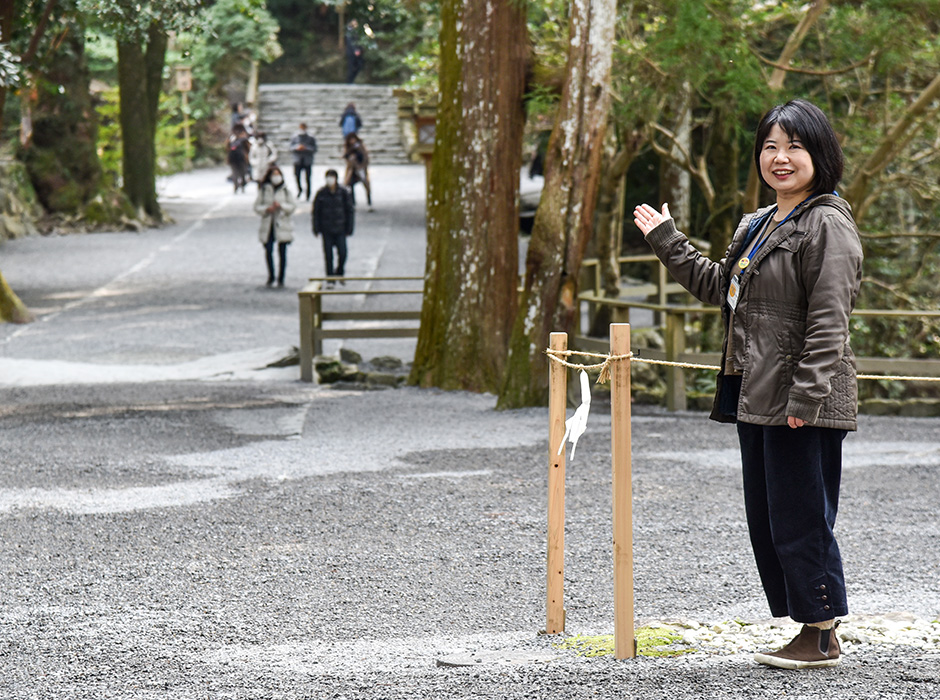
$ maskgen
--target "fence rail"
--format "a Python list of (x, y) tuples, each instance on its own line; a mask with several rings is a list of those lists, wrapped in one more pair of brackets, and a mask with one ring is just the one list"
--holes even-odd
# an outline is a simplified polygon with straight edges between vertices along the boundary
[[(666, 304), (607, 298), (593, 293), (583, 293), (578, 298), (593, 307), (592, 316), (598, 306), (605, 305), (618, 310), (618, 320), (629, 323), (629, 312), (631, 308), (652, 310), (665, 316), (664, 332), (665, 350), (643, 348), (635, 351), (640, 359), (664, 360), (672, 362), (716, 365), (720, 364), (720, 353), (688, 351), (685, 331), (689, 314), (720, 314), (720, 307)], [(940, 360), (925, 359), (872, 357), (856, 357), (859, 373), (935, 377), (940, 376)], [(668, 410), (685, 410), (687, 406), (685, 382), (685, 368), (669, 366), (665, 369), (667, 386), (666, 401)], [(852, 317), (905, 318), (940, 318), (940, 310), (888, 310), (858, 309), (853, 312)], [(604, 353), (609, 344), (607, 339), (577, 336), (572, 341), (577, 349)]]
[[(351, 328), (347, 327), (325, 328), (324, 322), (339, 322), (382, 323), (420, 320), (420, 310), (324, 310), (324, 299), (362, 295), (372, 296), (383, 295), (421, 295), (424, 289), (353, 289), (354, 285), (347, 287), (345, 283), (367, 282), (371, 284), (380, 283), (412, 283), (423, 281), (423, 277), (378, 277), (310, 278), (307, 285), (298, 293), (300, 324), (300, 344), (299, 348), (301, 380), (311, 382), (314, 376), (313, 358), (323, 352), (323, 340), (329, 338), (399, 338), (418, 337), (418, 326), (399, 326), (379, 325)], [(340, 288), (324, 286), (343, 282)]]

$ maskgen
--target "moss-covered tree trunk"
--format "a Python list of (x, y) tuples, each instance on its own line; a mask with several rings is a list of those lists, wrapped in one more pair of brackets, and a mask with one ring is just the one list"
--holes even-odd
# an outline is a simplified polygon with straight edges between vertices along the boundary
[(551, 331), (566, 331), (571, 335), (576, 331), (578, 279), (585, 248), (592, 231), (610, 98), (611, 65), (616, 15), (616, 0), (571, 0), (567, 72), (561, 103), (547, 151), (545, 184), (526, 258), (525, 291), (513, 330), (506, 376), (499, 399), (501, 409), (547, 403), (547, 359), (544, 353)]
[(122, 137), (122, 171), (124, 192), (135, 208), (158, 221), (162, 218), (156, 195), (156, 163), (155, 138), (163, 69), (168, 41), (166, 31), (155, 24), (150, 27), (145, 44), (131, 38), (118, 41), (118, 73), (120, 96), (120, 118)]
[(67, 27), (31, 76), (36, 89), (28, 91), (30, 105), (32, 128), (30, 143), (22, 149), (20, 156), (25, 163), (38, 198), (48, 212), (79, 213), (87, 203), (99, 193), (102, 171), (97, 152), (98, 119), (89, 90), (90, 77), (85, 56), (84, 28), (72, 18), (61, 18), (59, 23)]
[(28, 323), (35, 319), (27, 308), (19, 298), (12, 290), (7, 283), (0, 271), (0, 322)]
[(502, 379), (511, 329), (517, 306), (518, 253), (518, 192), (524, 122), (523, 91), (528, 49), (525, 4), (516, 0), (443, 0), (441, 11), (440, 105), (437, 112), (436, 137), (428, 194), (427, 252), (423, 304), (418, 342), (410, 382), (425, 386), (496, 393)]

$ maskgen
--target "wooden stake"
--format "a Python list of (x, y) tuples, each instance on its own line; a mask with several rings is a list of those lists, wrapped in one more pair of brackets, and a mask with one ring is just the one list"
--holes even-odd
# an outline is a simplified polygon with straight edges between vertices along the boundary
[[(560, 455), (558, 451), (564, 437), (567, 396), (567, 368), (558, 362), (549, 361), (549, 422), (548, 525), (547, 566), (546, 634), (557, 634), (565, 631), (564, 590), (564, 536), (565, 514), (565, 476), (566, 452), (563, 445)], [(567, 351), (567, 334), (562, 332), (550, 333), (550, 349), (557, 351)]]
[[(619, 360), (611, 363), (612, 450), (614, 601), (614, 625), (615, 659), (635, 658), (636, 654), (634, 623), (632, 502), (631, 445), (631, 409), (630, 360)], [(630, 350), (630, 324), (610, 324), (610, 354), (614, 356), (628, 354)]]

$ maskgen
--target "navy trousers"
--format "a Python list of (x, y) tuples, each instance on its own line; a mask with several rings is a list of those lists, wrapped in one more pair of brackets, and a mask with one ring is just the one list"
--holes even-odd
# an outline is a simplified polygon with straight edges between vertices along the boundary
[(275, 271), (273, 255), (273, 250), (276, 243), (277, 243), (279, 268), (277, 278), (278, 283), (283, 287), (286, 270), (287, 247), (290, 243), (284, 242), (276, 242), (275, 235), (272, 227), (265, 245), (265, 256), (268, 273), (268, 285), (272, 284), (275, 279)]
[[(336, 235), (323, 233), (322, 236), (325, 262), (326, 276), (344, 276), (347, 253), (346, 236), (343, 234)], [(334, 261), (333, 251), (335, 247), (337, 255), (336, 265)]]
[(788, 616), (800, 623), (822, 622), (848, 614), (841, 556), (833, 532), (838, 506), (842, 461), (842, 443), (847, 431), (809, 426), (793, 429), (787, 426), (763, 426), (737, 421), (741, 449), (746, 513), (751, 541), (761, 581), (773, 616)]

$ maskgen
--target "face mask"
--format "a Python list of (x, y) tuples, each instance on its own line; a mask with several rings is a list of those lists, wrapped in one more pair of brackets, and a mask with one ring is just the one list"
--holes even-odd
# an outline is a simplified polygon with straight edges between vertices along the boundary
[(275, 174), (274, 176), (273, 174), (270, 180), (273, 185), (278, 186), (282, 184), (283, 182), (283, 177), (280, 175)]
[(328, 186), (332, 187), (336, 185), (337, 181), (336, 177), (330, 176), (326, 178), (326, 182)]

